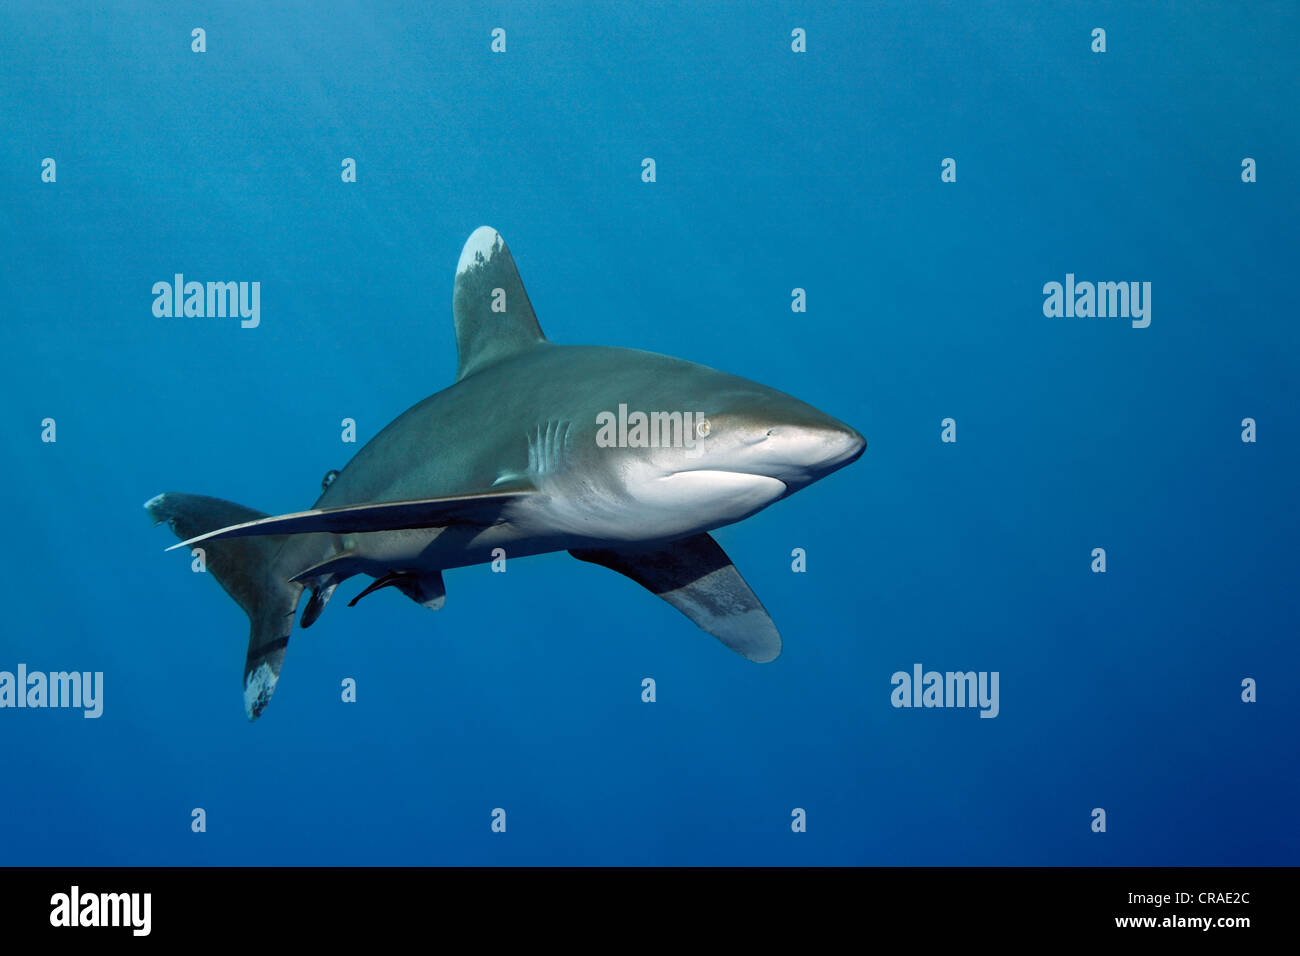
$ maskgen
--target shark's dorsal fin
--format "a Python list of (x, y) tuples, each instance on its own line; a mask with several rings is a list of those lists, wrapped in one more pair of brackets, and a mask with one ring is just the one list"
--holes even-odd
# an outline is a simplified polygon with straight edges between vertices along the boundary
[(458, 352), (457, 382), (483, 368), (519, 353), (546, 343), (509, 249), (495, 228), (484, 226), (475, 230), (466, 243), (459, 260), (454, 284), (453, 309)]

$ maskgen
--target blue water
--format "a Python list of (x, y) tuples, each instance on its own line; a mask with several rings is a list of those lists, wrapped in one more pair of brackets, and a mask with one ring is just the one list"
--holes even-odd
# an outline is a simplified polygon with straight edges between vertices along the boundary
[[(998, 4), (661, 4), (292, 4), (72, 3), (0, 10), (0, 276), (4, 535), (0, 669), (103, 671), (103, 717), (67, 710), (0, 709), (0, 862), (8, 864), (1299, 864), (1297, 723), (1297, 368), (1297, 11), (1294, 4)], [(350, 580), (312, 630), (294, 634), (274, 702), (255, 724), (242, 711), (246, 617), (140, 508), (165, 489), (215, 495), (278, 514), (311, 506), (324, 472), (348, 461), (339, 422), (355, 418), (361, 443), (455, 374), (450, 287), (462, 243), (482, 223), (507, 238), (544, 329), (554, 342), (622, 345), (678, 355), (791, 392), (864, 432), (870, 448), (856, 464), (717, 536), (781, 627), (786, 652), (772, 665), (748, 664), (629, 580), (560, 554), (447, 572), (448, 605), (433, 615), (390, 589), (346, 608), (365, 579)], [(999, 672), (1001, 712), (891, 707), (891, 674), (913, 667)], [(261, 323), (153, 316), (151, 286), (173, 277), (261, 282)], [(1151, 281), (1152, 323), (1044, 317), (1043, 284), (1081, 279)], [(940, 182), (942, 158), (957, 159), (957, 182)], [(1258, 183), (1241, 182), (1242, 158), (1257, 160)], [(507, 53), (489, 51), (495, 26), (507, 29)], [(807, 314), (790, 311), (793, 288), (807, 289)], [(790, 51), (792, 28), (807, 30), (807, 53)], [(193, 27), (206, 29), (207, 53), (190, 52)], [(1090, 51), (1092, 28), (1107, 29), (1107, 52)], [(357, 183), (341, 182), (342, 158), (357, 160)], [(806, 549), (807, 573), (791, 572), (791, 549)], [(957, 443), (940, 442), (942, 419), (956, 420)], [(657, 702), (641, 702), (642, 678), (657, 680)], [(657, 182), (641, 182), (642, 158), (656, 159)], [(491, 832), (492, 809), (507, 810), (507, 832)], [(1244, 417), (1257, 421), (1258, 441), (1240, 441)]]

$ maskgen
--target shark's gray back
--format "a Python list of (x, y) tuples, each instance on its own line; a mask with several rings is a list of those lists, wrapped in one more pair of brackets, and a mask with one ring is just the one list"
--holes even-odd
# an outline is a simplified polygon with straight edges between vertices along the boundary
[(315, 504), (316, 508), (332, 508), (372, 501), (390, 501), (476, 493), (492, 487), (505, 469), (523, 473), (528, 467), (529, 437), (552, 422), (568, 424), (571, 453), (583, 457), (596, 448), (597, 413), (616, 411), (620, 403), (644, 410), (711, 412), (697, 403), (716, 399), (719, 384), (735, 377), (681, 359), (638, 350), (598, 346), (571, 346), (546, 343), (494, 364), (421, 401), (394, 420), (361, 449)]

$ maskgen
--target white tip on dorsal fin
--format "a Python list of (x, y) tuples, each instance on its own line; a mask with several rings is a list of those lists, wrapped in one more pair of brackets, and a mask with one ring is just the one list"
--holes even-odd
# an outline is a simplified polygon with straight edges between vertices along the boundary
[(500, 234), (493, 227), (481, 226), (472, 233), (465, 245), (458, 262), (453, 295), (453, 310), (459, 358), (457, 381), (485, 367), (546, 342), (529, 301), (511, 254)]
[(494, 228), (487, 226), (481, 226), (474, 231), (466, 242), (457, 265), (457, 276), (478, 263), (484, 263), (491, 259), (498, 243), (505, 245), (499, 234)]

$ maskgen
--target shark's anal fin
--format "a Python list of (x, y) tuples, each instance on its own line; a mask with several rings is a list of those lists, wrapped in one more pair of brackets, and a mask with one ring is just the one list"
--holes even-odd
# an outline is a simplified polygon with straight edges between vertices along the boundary
[(319, 617), (328, 603), (339, 582), (335, 576), (329, 575), (320, 581), (318, 587), (314, 589), (300, 619), (300, 627), (304, 629), (309, 628)]
[(361, 570), (362, 565), (352, 551), (335, 555), (299, 573), (290, 579), (290, 583), (298, 583), (311, 588), (311, 596), (300, 619), (300, 626), (304, 629), (309, 628), (319, 617), (325, 608), (336, 588), (342, 581)]
[(504, 489), (477, 494), (368, 504), (330, 509), (319, 509), (252, 520), (218, 529), (183, 541), (167, 549), (188, 548), (203, 541), (262, 535), (281, 535), (322, 532), (351, 533), (442, 527), (456, 524), (491, 525), (499, 519), (505, 507), (521, 500), (532, 492)]
[(723, 644), (752, 661), (769, 663), (781, 653), (780, 635), (766, 610), (722, 549), (709, 534), (703, 532), (654, 549), (599, 549), (570, 551), (578, 559), (608, 567), (634, 580), (681, 611), (701, 628), (721, 640)]

